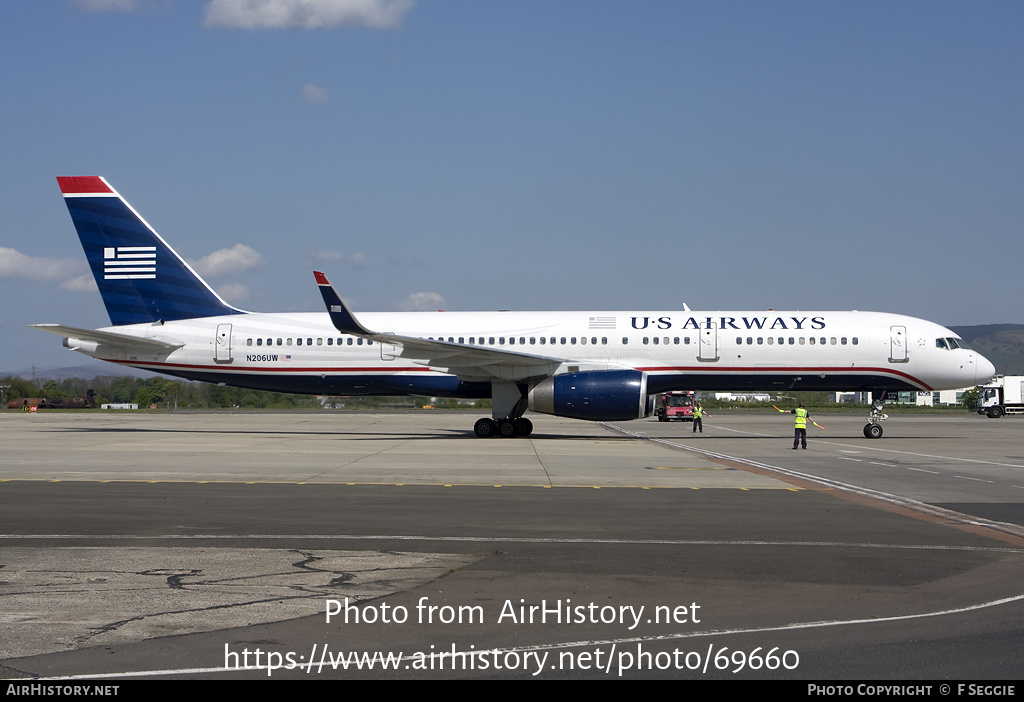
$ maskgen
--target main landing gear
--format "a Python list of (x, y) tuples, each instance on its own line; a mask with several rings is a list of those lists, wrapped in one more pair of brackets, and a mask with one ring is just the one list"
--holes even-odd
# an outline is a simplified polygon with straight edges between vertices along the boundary
[(534, 426), (531, 421), (523, 417), (513, 418), (505, 418), (497, 420), (489, 418), (482, 418), (475, 423), (474, 432), (477, 437), (484, 438), (495, 436), (505, 438), (531, 435)]
[(528, 406), (527, 385), (512, 382), (492, 381), (492, 418), (481, 418), (474, 424), (474, 432), (477, 437), (486, 438), (496, 436), (505, 438), (531, 435), (534, 426), (531, 421), (522, 417)]
[(878, 422), (888, 419), (888, 415), (882, 411), (884, 406), (883, 399), (886, 391), (882, 391), (880, 395), (873, 394), (872, 410), (868, 418), (868, 422), (863, 429), (864, 436), (867, 438), (876, 439), (881, 438), (883, 434), (883, 428)]

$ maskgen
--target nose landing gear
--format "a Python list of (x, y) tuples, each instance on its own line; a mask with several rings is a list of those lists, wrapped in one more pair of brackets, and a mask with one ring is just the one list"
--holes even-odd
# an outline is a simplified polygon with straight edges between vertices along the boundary
[(873, 423), (869, 423), (865, 425), (863, 432), (865, 437), (875, 439), (880, 438), (883, 434), (883, 427), (879, 424)]
[(876, 398), (873, 392), (873, 397), (872, 410), (868, 418), (868, 422), (863, 429), (864, 436), (867, 438), (876, 439), (881, 438), (883, 434), (883, 429), (879, 422), (887, 419), (889, 416), (882, 411), (884, 406), (883, 399), (886, 392), (882, 391), (881, 395)]

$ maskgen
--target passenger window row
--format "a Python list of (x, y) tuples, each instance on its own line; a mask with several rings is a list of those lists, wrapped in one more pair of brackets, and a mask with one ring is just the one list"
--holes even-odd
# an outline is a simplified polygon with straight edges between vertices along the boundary
[[(756, 337), (756, 343), (754, 337), (736, 337), (736, 344), (741, 345), (745, 344), (750, 345), (764, 345), (762, 344), (772, 345), (776, 343), (777, 338), (777, 345), (803, 345), (808, 342), (811, 345), (848, 345), (847, 337), (811, 337), (807, 338), (803, 337)], [(857, 336), (849, 340), (854, 345), (859, 345), (859, 339)]]
[[(266, 338), (258, 337), (260, 338), (247, 338), (246, 343), (247, 346), (292, 346), (293, 344), (297, 346), (314, 346), (314, 338)], [(348, 337), (344, 338), (326, 338), (326, 346), (359, 345), (372, 345), (373, 341), (355, 337)], [(319, 346), (323, 346), (325, 342), (324, 338), (315, 338), (315, 345)]]
[[(485, 346), (506, 345), (609, 345), (607, 337), (509, 337), (463, 337), (437, 337), (436, 340), (454, 343)], [(353, 346), (372, 345), (373, 341), (358, 337), (316, 338), (309, 337), (301, 338), (284, 337), (270, 338), (259, 337), (246, 339), (246, 346), (269, 346)], [(736, 337), (736, 344), (741, 345), (787, 345), (848, 345), (847, 337)], [(642, 337), (642, 345), (691, 345), (691, 337)], [(940, 348), (957, 348), (955, 339), (936, 339), (936, 346)], [(852, 345), (858, 345), (859, 341), (858, 337), (853, 337), (849, 341)], [(629, 337), (622, 337), (622, 345), (629, 345)], [(960, 347), (966, 347), (961, 340)], [(435, 336), (428, 339), (435, 340)]]

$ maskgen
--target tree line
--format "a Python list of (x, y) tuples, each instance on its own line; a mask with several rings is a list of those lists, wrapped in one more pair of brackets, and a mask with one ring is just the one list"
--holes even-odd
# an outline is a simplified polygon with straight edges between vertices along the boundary
[(0, 385), (10, 385), (5, 392), (7, 400), (26, 397), (55, 399), (77, 397), (84, 397), (90, 388), (95, 392), (97, 405), (111, 403), (135, 403), (142, 409), (155, 405), (160, 408), (312, 408), (321, 406), (317, 397), (252, 390), (177, 380), (162, 377), (140, 378), (129, 376), (98, 376), (88, 380), (76, 376), (59, 380), (28, 379), (12, 376), (0, 379)]
[[(89, 389), (94, 390), (97, 405), (112, 403), (133, 403), (144, 409), (154, 405), (162, 409), (197, 409), (220, 408), (265, 409), (315, 409), (321, 407), (321, 397), (237, 388), (161, 377), (139, 378), (131, 376), (98, 376), (88, 380), (78, 377), (57, 380), (27, 379), (15, 376), (0, 377), (0, 385), (10, 385), (5, 390), (5, 400), (25, 397), (54, 399), (84, 397)], [(490, 407), (489, 401), (468, 402), (433, 398), (403, 396), (399, 397), (348, 397), (330, 400), (326, 406), (352, 409), (415, 408), (431, 405), (440, 408)], [(788, 408), (802, 403), (809, 408), (832, 409), (839, 407), (824, 392), (792, 392), (769, 402), (740, 402), (701, 397), (701, 402), (707, 409), (721, 409), (736, 406), (752, 409), (772, 409), (774, 403), (781, 403)], [(960, 406), (976, 408), (978, 393), (975, 389), (964, 393)]]
[[(223, 386), (207, 383), (178, 380), (159, 376), (140, 378), (129, 376), (97, 376), (89, 380), (77, 376), (60, 380), (27, 379), (15, 376), (0, 377), (0, 386), (9, 385), (4, 391), (4, 408), (7, 401), (22, 397), (55, 399), (84, 397), (89, 389), (94, 390), (96, 404), (131, 403), (143, 408), (180, 409), (239, 408), (246, 409), (319, 409), (322, 405), (322, 397), (317, 396), (282, 393)], [(467, 405), (461, 401), (404, 396), (400, 397), (357, 397), (331, 398), (326, 406), (352, 409), (417, 408), (429, 405), (441, 408), (463, 408)], [(489, 406), (489, 401), (477, 401), (476, 407)]]

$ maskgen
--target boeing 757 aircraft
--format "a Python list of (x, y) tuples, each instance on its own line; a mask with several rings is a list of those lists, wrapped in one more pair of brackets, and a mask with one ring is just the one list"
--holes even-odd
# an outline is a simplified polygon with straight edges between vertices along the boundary
[(875, 403), (863, 433), (872, 439), (882, 436), (882, 398), (887, 391), (956, 389), (984, 382), (996, 373), (993, 365), (947, 328), (918, 318), (873, 312), (759, 311), (402, 312), (353, 314), (322, 273), (314, 273), (327, 313), (258, 313), (242, 311), (225, 302), (102, 177), (58, 177), (61, 189), (113, 326), (94, 330), (51, 324), (33, 326), (63, 336), (65, 347), (110, 362), (190, 379), (270, 391), (333, 395), (413, 395), (492, 399), (492, 416), (476, 421), (476, 436), (529, 436), (533, 423), (522, 415), (528, 410), (577, 419), (604, 421), (642, 418), (651, 414), (652, 396), (669, 390), (871, 391)]

